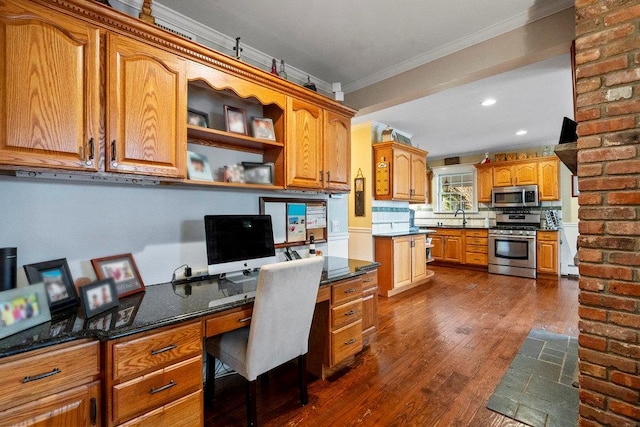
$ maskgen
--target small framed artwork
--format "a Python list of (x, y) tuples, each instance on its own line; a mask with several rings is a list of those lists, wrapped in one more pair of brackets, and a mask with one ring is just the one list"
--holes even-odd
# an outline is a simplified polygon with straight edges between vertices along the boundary
[(200, 126), (201, 127), (208, 128), (208, 117), (206, 113), (197, 110), (191, 109), (187, 109), (187, 123), (190, 125)]
[(578, 180), (578, 176), (576, 175), (572, 175), (572, 197), (578, 197), (579, 193)]
[(272, 120), (268, 118), (253, 118), (252, 123), (253, 136), (260, 139), (275, 140), (274, 128)]
[(92, 259), (91, 262), (98, 279), (103, 279), (112, 278), (116, 284), (117, 296), (121, 297), (138, 292), (144, 291), (145, 288), (133, 258), (132, 254), (123, 254), (102, 258)]
[(0, 321), (0, 339), (17, 333), (51, 320), (51, 316), (44, 283), (38, 283), (29, 286), (17, 288), (0, 292), (0, 310), (2, 314)]
[(203, 155), (193, 152), (187, 150), (187, 162), (188, 178), (192, 180), (213, 181), (213, 179), (209, 163), (207, 157)]
[(246, 183), (263, 184), (273, 184), (274, 167), (274, 163), (264, 163), (242, 162), (244, 173)]
[(98, 280), (80, 288), (86, 318), (90, 318), (110, 309), (118, 305), (118, 298), (115, 281), (111, 278), (106, 278), (108, 279)]
[(38, 263), (25, 265), (23, 266), (29, 283), (31, 284), (43, 282), (44, 284), (51, 313), (55, 313), (78, 305), (79, 300), (67, 262), (66, 258), (61, 259)]
[(245, 110), (238, 108), (224, 105), (224, 109), (226, 126), (226, 131), (228, 132), (240, 134), (247, 135), (246, 118), (246, 114)]

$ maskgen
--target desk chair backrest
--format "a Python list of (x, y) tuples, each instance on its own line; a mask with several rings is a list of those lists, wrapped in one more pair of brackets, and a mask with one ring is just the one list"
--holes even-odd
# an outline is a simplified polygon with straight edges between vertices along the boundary
[(308, 341), (324, 260), (322, 256), (297, 260), (265, 265), (260, 269), (247, 347), (246, 361), (247, 377), (249, 381), (255, 380), (257, 376), (308, 352)]

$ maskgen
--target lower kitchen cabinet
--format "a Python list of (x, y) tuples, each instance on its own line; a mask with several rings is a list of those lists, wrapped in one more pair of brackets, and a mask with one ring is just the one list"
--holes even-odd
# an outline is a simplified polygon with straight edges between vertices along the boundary
[(398, 236), (375, 236), (375, 260), (380, 263), (379, 272), (378, 293), (385, 297), (389, 297), (429, 281), (434, 273), (426, 268), (427, 261), (426, 256), (426, 236), (422, 234)]
[(559, 275), (559, 235), (558, 231), (552, 230), (539, 230), (537, 233), (537, 272), (544, 274)]
[(469, 229), (465, 231), (465, 264), (470, 264), (488, 267), (488, 229)]
[(0, 424), (4, 426), (24, 425), (61, 426), (101, 426), (101, 416), (99, 342), (90, 341), (61, 344), (5, 358), (0, 361), (0, 377), (2, 381), (0, 388)]
[[(202, 321), (197, 321), (171, 326), (106, 342), (106, 380), (107, 426), (121, 425), (128, 422), (135, 426), (144, 420), (167, 419), (179, 418), (181, 413), (185, 412), (184, 407), (175, 403), (183, 399), (189, 400), (184, 406), (203, 408), (202, 385), (203, 363)], [(203, 411), (199, 410), (193, 417), (197, 417), (197, 421), (188, 425), (203, 425)]]
[(439, 261), (443, 261), (451, 263), (464, 263), (464, 248), (463, 244), (464, 238), (464, 230), (460, 229), (456, 229), (438, 228), (435, 233), (431, 234), (433, 248), (432, 249), (432, 255), (435, 260)]

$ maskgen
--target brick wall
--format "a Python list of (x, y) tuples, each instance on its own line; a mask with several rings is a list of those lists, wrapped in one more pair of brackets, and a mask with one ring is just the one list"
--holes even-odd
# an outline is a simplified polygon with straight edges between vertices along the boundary
[(576, 88), (577, 96), (578, 146), (580, 261), (579, 351), (580, 363), (580, 426), (640, 426), (640, 241), (640, 152), (638, 144), (640, 135), (640, 0), (576, 0)]

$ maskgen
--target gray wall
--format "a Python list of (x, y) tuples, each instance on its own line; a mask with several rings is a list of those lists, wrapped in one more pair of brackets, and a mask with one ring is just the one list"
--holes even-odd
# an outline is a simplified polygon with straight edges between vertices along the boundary
[[(203, 216), (207, 214), (241, 214), (258, 213), (258, 197), (283, 197), (324, 198), (328, 196), (309, 193), (286, 194), (269, 192), (262, 193), (231, 191), (189, 187), (122, 185), (18, 178), (0, 175), (0, 247), (14, 246), (18, 248), (19, 286), (27, 283), (21, 265), (67, 257), (73, 279), (83, 276), (95, 278), (89, 259), (132, 252), (144, 283), (148, 285), (169, 281), (175, 268), (187, 262), (196, 270), (206, 268)], [(340, 220), (340, 233), (347, 233), (347, 197), (328, 199), (328, 219)]]

